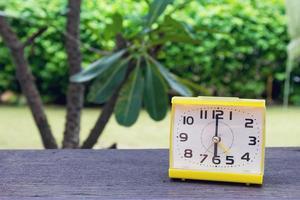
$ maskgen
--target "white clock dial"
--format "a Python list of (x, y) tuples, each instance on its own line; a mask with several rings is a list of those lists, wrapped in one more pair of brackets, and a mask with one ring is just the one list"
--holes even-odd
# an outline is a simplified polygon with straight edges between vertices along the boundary
[(239, 107), (231, 106), (210, 106), (188, 105), (176, 105), (173, 122), (172, 146), (173, 168), (208, 171), (243, 173), (248, 173), (258, 174), (262, 172), (262, 152), (264, 117), (262, 108), (252, 108), (240, 106)]

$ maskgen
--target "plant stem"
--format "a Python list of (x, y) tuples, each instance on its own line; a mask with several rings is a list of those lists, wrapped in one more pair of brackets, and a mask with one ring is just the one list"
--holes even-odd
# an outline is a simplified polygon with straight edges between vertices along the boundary
[[(81, 115), (81, 111), (83, 106), (84, 96), (84, 85), (81, 83), (77, 83), (69, 82), (67, 94), (67, 112), (63, 143), (63, 148), (78, 148), (79, 144), (80, 125)], [(81, 0), (69, 0), (68, 5), (69, 11), (67, 15), (67, 26), (66, 31), (68, 35), (70, 35), (77, 40), (79, 40), (79, 34), (80, 14)], [(69, 77), (81, 71), (81, 54), (79, 44), (73, 41), (70, 37), (66, 37), (66, 49), (68, 57), (69, 73)]]
[[(87, 149), (91, 148), (97, 143), (98, 139), (101, 135), (109, 120), (114, 111), (114, 108), (120, 91), (122, 87), (128, 79), (129, 75), (133, 69), (131, 62), (129, 60), (129, 65), (127, 69), (126, 75), (124, 79), (120, 84), (108, 101), (104, 106), (96, 122), (87, 139), (86, 139), (81, 147), (83, 149)], [(123, 37), (121, 34), (117, 34), (116, 37), (116, 50), (120, 50), (126, 48), (127, 48), (127, 42)]]
[(132, 70), (132, 66), (128, 66), (127, 72), (125, 77), (121, 84), (118, 87), (108, 101), (104, 106), (95, 124), (88, 137), (83, 144), (81, 148), (84, 149), (89, 149), (93, 147), (97, 142), (109, 120), (114, 111), (114, 108), (117, 101), (120, 90), (127, 80)]
[(29, 106), (35, 122), (39, 130), (42, 140), (44, 147), (48, 149), (53, 149), (57, 148), (56, 142), (52, 134), (43, 106), (40, 95), (35, 84), (33, 75), (30, 70), (28, 62), (24, 55), (24, 44), (22, 44), (15, 33), (7, 23), (4, 17), (0, 15), (0, 35), (2, 36), (3, 40), (11, 52), (12, 57), (16, 67), (16, 75), (21, 87), (21, 89), (26, 98), (27, 102)]

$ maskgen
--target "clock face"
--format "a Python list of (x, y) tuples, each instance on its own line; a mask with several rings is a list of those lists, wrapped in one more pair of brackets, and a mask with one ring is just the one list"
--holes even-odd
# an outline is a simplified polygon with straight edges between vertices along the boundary
[(256, 174), (260, 174), (262, 171), (263, 140), (264, 116), (264, 109), (257, 107), (232, 106), (187, 105), (174, 105), (173, 127), (172, 134), (172, 168), (194, 170), (222, 172)]

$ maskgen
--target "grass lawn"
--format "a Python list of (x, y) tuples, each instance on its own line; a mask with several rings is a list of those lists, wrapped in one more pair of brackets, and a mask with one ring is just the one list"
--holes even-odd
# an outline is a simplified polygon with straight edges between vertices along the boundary
[[(123, 127), (118, 125), (113, 116), (111, 119), (95, 148), (100, 148), (109, 146), (113, 143), (118, 143), (118, 148), (164, 148), (168, 147), (169, 128), (169, 114), (163, 121), (157, 122), (153, 121), (149, 118), (147, 113), (143, 111), (135, 125), (129, 128)], [(42, 148), (40, 138), (37, 129), (34, 124), (30, 111), (25, 107), (0, 106), (0, 149), (10, 148), (17, 149), (31, 149)], [(270, 107), (267, 111), (267, 146), (300, 146), (300, 128), (299, 124), (300, 114), (300, 107), (291, 107), (287, 110), (280, 107)], [(49, 106), (47, 112), (51, 126), (57, 140), (61, 144), (65, 120), (65, 110), (61, 107), (53, 107)], [(82, 128), (81, 141), (85, 139), (99, 114), (100, 110), (94, 109), (85, 109), (83, 113), (82, 123), (81, 124)]]

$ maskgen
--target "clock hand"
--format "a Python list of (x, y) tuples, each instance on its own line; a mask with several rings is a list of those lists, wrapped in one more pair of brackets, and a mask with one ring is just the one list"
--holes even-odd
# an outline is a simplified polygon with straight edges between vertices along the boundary
[(229, 147), (228, 149), (221, 141), (218, 143), (226, 155), (229, 155), (227, 154), (231, 152), (229, 152)]
[(216, 116), (215, 132), (215, 134), (213, 138), (214, 146), (214, 157), (216, 157), (218, 153), (217, 151), (218, 149), (219, 138), (218, 135), (218, 116)]

